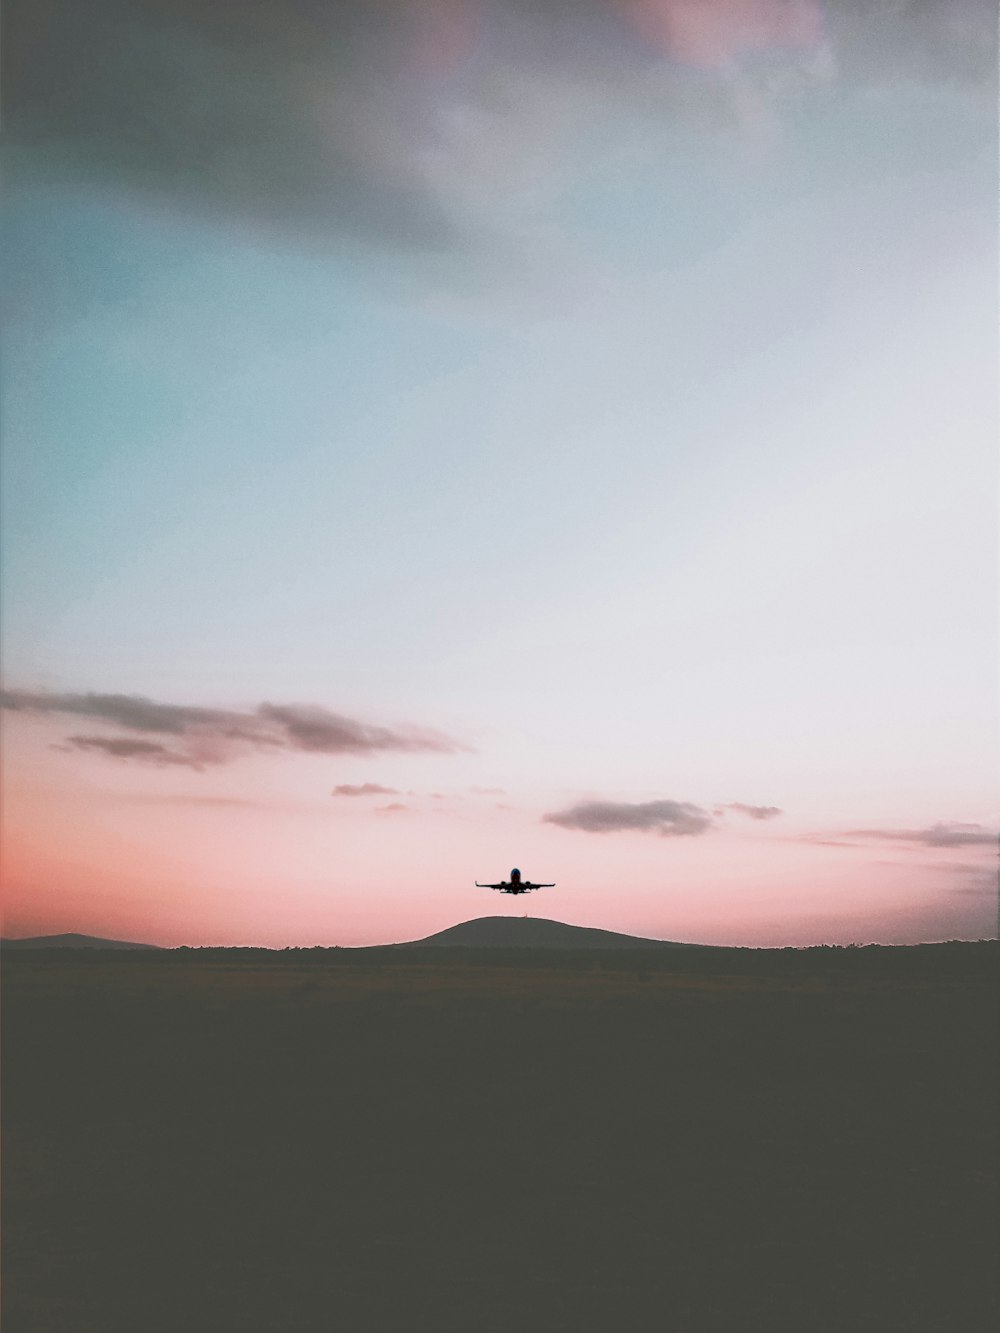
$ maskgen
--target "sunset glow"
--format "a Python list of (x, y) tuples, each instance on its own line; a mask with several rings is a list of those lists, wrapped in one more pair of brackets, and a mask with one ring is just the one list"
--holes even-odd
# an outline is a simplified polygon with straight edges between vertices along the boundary
[[(524, 913), (677, 941), (761, 945), (972, 939), (997, 935), (996, 148), (987, 16), (974, 6), (894, 7), (881, 26), (831, 2), (608, 0), (571, 10), (502, 0), (277, 7), (280, 24), (142, 0), (125, 23), (111, 0), (96, 5), (118, 36), (113, 55), (67, 92), (60, 72), (71, 44), (100, 41), (62, 0), (32, 30), (33, 82), (14, 89), (9, 131), (4, 417), (4, 935), (74, 932), (163, 944), (358, 945), (414, 939), (475, 916)], [(525, 900), (474, 888), (516, 867), (555, 886)]]

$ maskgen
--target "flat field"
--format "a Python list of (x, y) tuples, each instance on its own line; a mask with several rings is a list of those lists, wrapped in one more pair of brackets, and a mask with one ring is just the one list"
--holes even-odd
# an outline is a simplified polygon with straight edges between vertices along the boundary
[(417, 950), (11, 954), (5, 959), (5, 1333), (319, 1333), (634, 1333), (746, 1333), (750, 1330), (808, 1333), (985, 1333), (995, 1327), (997, 1228), (997, 947), (988, 943), (899, 949), (780, 951), (681, 950), (633, 954), (439, 953)]

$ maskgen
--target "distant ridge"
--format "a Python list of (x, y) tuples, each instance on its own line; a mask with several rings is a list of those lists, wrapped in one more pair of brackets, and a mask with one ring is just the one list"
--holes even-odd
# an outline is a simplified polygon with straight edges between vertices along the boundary
[(0, 945), (4, 949), (98, 949), (140, 950), (159, 950), (160, 946), (148, 944), (100, 938), (76, 933), (0, 940)]
[(532, 948), (568, 949), (700, 948), (705, 946), (637, 937), (618, 932), (572, 925), (548, 919), (494, 916), (475, 919), (458, 924), (423, 939), (409, 942), (398, 947)]

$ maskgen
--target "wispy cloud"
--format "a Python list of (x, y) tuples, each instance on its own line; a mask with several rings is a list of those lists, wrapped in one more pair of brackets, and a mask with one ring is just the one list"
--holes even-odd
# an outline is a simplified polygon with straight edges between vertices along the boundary
[(262, 703), (256, 711), (255, 719), (262, 723), (265, 743), (269, 743), (269, 727), (276, 727), (286, 747), (310, 752), (363, 754), (378, 751), (417, 751), (454, 752), (460, 748), (457, 743), (439, 733), (424, 729), (406, 727), (393, 729), (365, 724), (332, 712), (321, 706), (300, 704), (280, 705)]
[(336, 797), (356, 797), (374, 795), (396, 795), (400, 794), (398, 789), (374, 783), (366, 783), (358, 785), (342, 784), (335, 787), (331, 794)]
[(934, 848), (944, 848), (982, 845), (997, 846), (1000, 839), (998, 832), (977, 823), (938, 823), (928, 827), (916, 829), (853, 829), (844, 831), (844, 837), (906, 842)]
[(774, 806), (768, 806), (752, 805), (740, 802), (731, 802), (720, 806), (716, 813), (719, 814), (727, 810), (741, 813), (754, 820), (761, 821), (769, 820), (781, 815), (783, 812), (781, 808)]
[(670, 800), (659, 800), (637, 803), (597, 800), (578, 803), (566, 810), (547, 814), (542, 819), (565, 828), (601, 833), (620, 831), (654, 832), (664, 836), (692, 836), (702, 834), (717, 826), (715, 820), (723, 817), (727, 811), (733, 811), (756, 821), (768, 821), (781, 815), (783, 811), (776, 806), (731, 802), (718, 806), (711, 812), (693, 803)]
[(233, 711), (192, 706), (159, 703), (141, 696), (91, 693), (47, 693), (13, 689), (0, 691), (0, 707), (8, 710), (81, 716), (122, 726), (131, 730), (178, 735), (199, 727), (205, 727), (228, 738), (242, 736), (241, 728), (248, 716)]
[(662, 836), (688, 836), (704, 834), (714, 824), (709, 813), (695, 804), (670, 800), (657, 800), (643, 803), (629, 803), (606, 801), (594, 801), (582, 802), (563, 811), (546, 814), (543, 819), (564, 828), (596, 833), (627, 831), (654, 832)]
[(170, 737), (170, 743), (138, 741), (131, 737), (70, 737), (73, 748), (98, 750), (112, 758), (165, 765), (184, 765), (198, 769), (227, 762), (249, 751), (368, 755), (388, 751), (415, 753), (454, 753), (464, 748), (457, 741), (437, 731), (409, 726), (386, 727), (362, 722), (313, 704), (277, 704), (266, 702), (249, 711), (163, 703), (140, 696), (91, 693), (51, 693), (16, 690), (0, 691), (0, 708), (38, 715), (78, 717), (135, 732)]
[(378, 807), (376, 812), (382, 814), (394, 814), (399, 813), (408, 812), (413, 808), (403, 803), (397, 802), (393, 802), (384, 806)]
[(126, 738), (115, 738), (75, 735), (67, 738), (65, 745), (57, 748), (100, 752), (117, 759), (134, 760), (158, 766), (185, 766), (200, 770), (203, 765), (194, 757), (175, 752), (158, 742)]

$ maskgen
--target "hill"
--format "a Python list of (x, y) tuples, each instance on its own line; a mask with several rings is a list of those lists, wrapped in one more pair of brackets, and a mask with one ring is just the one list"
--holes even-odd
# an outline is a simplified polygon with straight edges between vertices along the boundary
[(47, 936), (0, 940), (0, 944), (5, 949), (115, 949), (138, 950), (158, 950), (160, 946), (143, 943), (107, 939), (74, 933), (67, 933)]
[(607, 930), (577, 926), (541, 918), (494, 916), (470, 920), (445, 929), (428, 937), (396, 947), (525, 948), (564, 949), (699, 948), (703, 946), (643, 938)]

